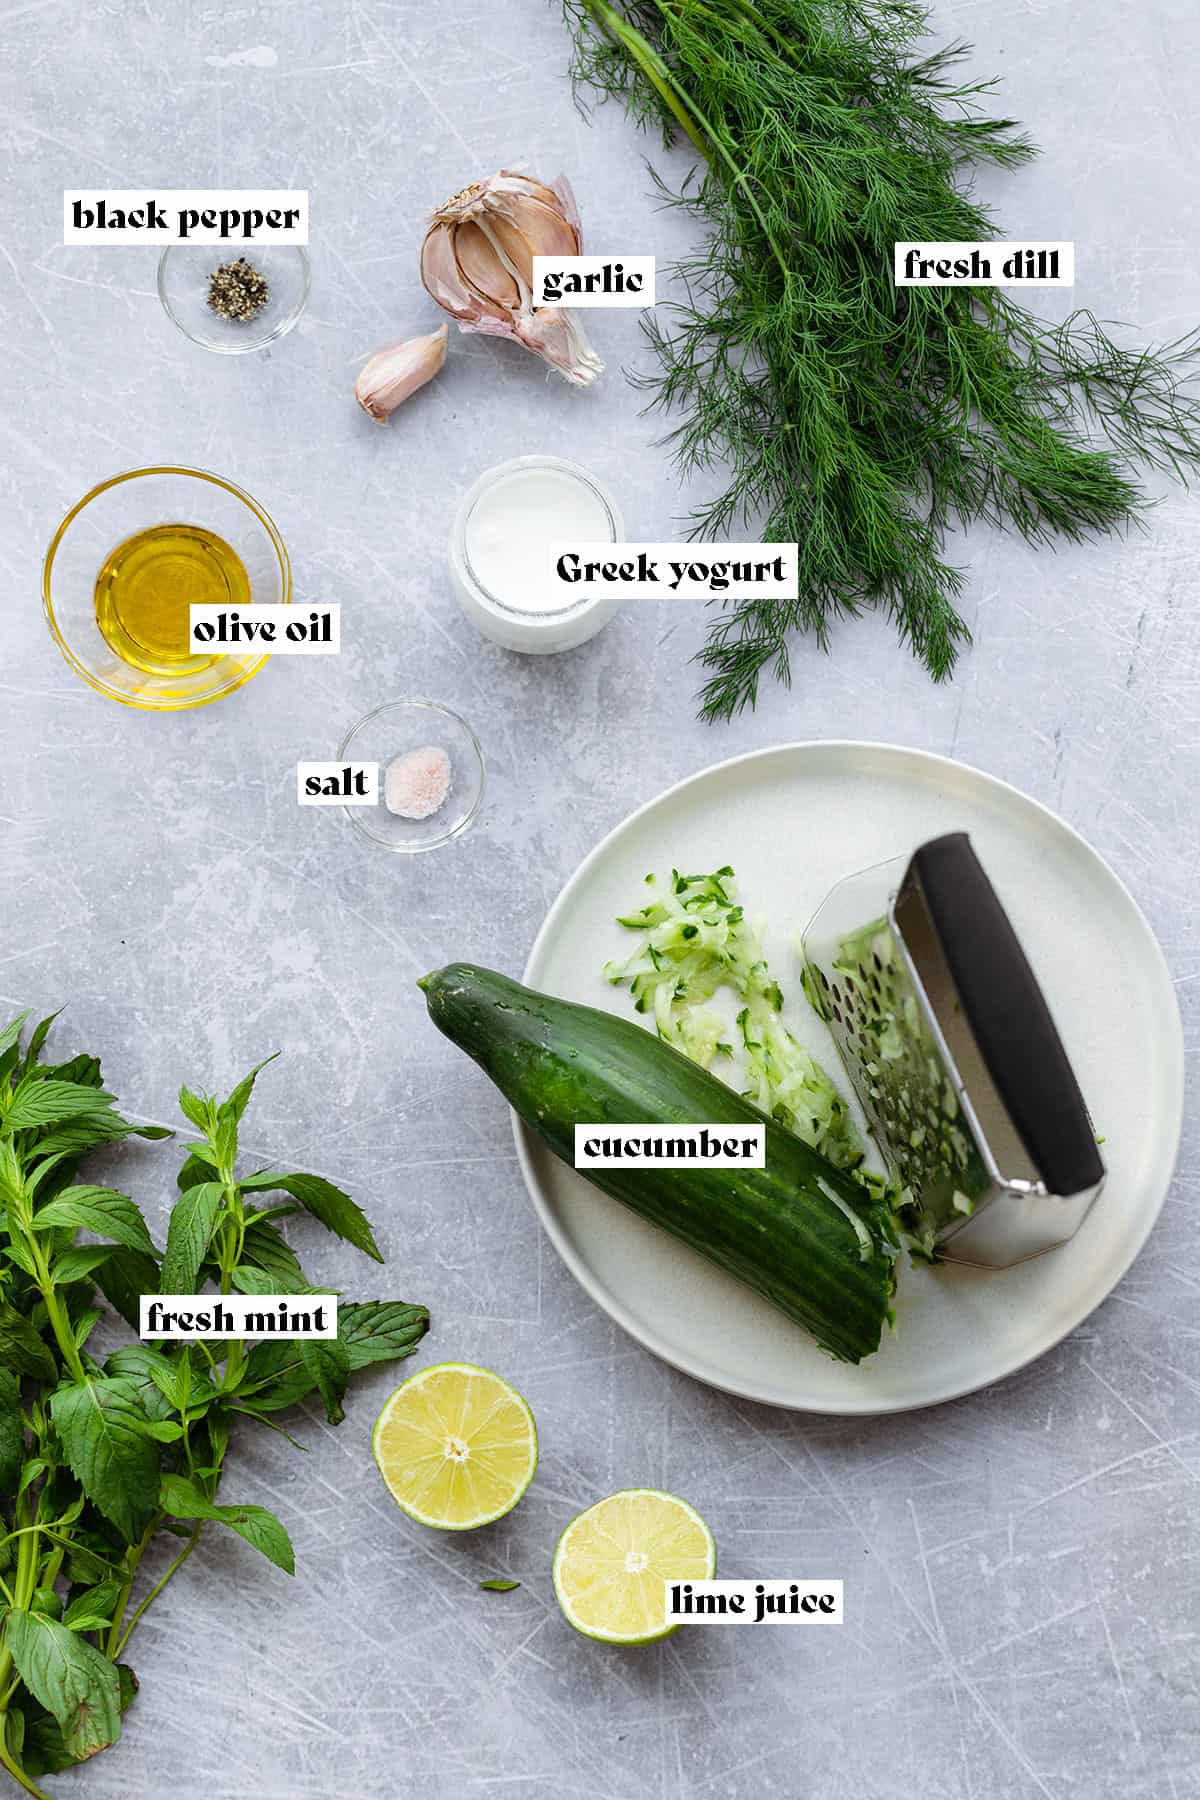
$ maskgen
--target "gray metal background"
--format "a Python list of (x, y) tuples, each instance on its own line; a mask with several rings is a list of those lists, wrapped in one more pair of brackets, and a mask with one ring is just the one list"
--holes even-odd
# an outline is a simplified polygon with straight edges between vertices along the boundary
[[(728, 730), (701, 727), (692, 708), (699, 611), (638, 606), (579, 653), (526, 661), (485, 646), (455, 610), (442, 553), (455, 498), (488, 462), (537, 449), (579, 457), (614, 486), (632, 539), (667, 539), (683, 498), (619, 368), (640, 353), (634, 312), (590, 315), (610, 372), (581, 396), (511, 347), (455, 336), (442, 378), (383, 431), (361, 416), (350, 393), (361, 356), (435, 322), (414, 260), (425, 210), (470, 179), (519, 157), (574, 179), (591, 246), (671, 255), (690, 228), (652, 209), (639, 139), (613, 108), (585, 124), (572, 108), (561, 20), (541, 0), (204, 5), (16, 0), (0, 13), (2, 472), (0, 994), (6, 1007), (70, 1005), (57, 1041), (102, 1050), (111, 1084), (145, 1117), (171, 1119), (177, 1082), (229, 1084), (269, 1049), (282, 1048), (249, 1118), (249, 1147), (341, 1180), (377, 1221), (386, 1271), (303, 1225), (294, 1234), (317, 1277), (351, 1291), (424, 1299), (436, 1318), (424, 1355), (496, 1365), (528, 1395), (542, 1428), (542, 1469), (519, 1511), (488, 1535), (451, 1540), (409, 1525), (390, 1503), (370, 1464), (369, 1431), (390, 1376), (363, 1383), (340, 1430), (301, 1418), (307, 1456), (264, 1432), (233, 1455), (227, 1492), (277, 1509), (297, 1544), (296, 1581), (215, 1534), (134, 1640), (143, 1687), (123, 1741), (60, 1791), (173, 1800), (513, 1796), (983, 1800), (1186, 1800), (1199, 1794), (1197, 1131), (1151, 1244), (1111, 1300), (1058, 1351), (990, 1392), (914, 1417), (843, 1423), (762, 1410), (709, 1392), (651, 1359), (587, 1301), (544, 1242), (521, 1188), (505, 1113), (472, 1068), (426, 1025), (413, 977), (456, 954), (518, 971), (547, 905), (584, 852), (637, 802), (722, 755), (792, 737), (862, 735), (949, 752), (1025, 787), (1089, 835), (1147, 908), (1176, 974), (1194, 1056), (1200, 988), (1196, 570), (1200, 507), (1172, 490), (1141, 537), (1049, 555), (978, 530), (962, 545), (975, 643), (953, 685), (935, 689), (876, 619), (838, 631), (829, 657), (799, 649), (795, 683)], [(990, 182), (1008, 236), (1076, 240), (1078, 301), (1160, 338), (1200, 321), (1195, 72), (1200, 31), (1194, 0), (976, 5), (939, 4), (937, 34), (975, 39), (974, 64), (1046, 147), (1034, 169)], [(121, 468), (175, 458), (241, 480), (274, 514), (292, 551), (299, 597), (342, 601), (345, 649), (338, 659), (280, 659), (234, 699), (194, 714), (159, 718), (109, 706), (77, 683), (48, 640), (38, 608), (39, 560), (59, 517), (90, 484)], [(549, 1580), (553, 1541), (574, 1511), (617, 1486), (646, 1481), (684, 1493), (713, 1523), (726, 1574), (825, 1572), (846, 1577), (850, 1621), (840, 1633), (697, 1631), (635, 1656), (580, 1640), (560, 1619)], [(158, 309), (152, 251), (63, 249), (61, 190), (96, 185), (309, 187), (315, 286), (303, 326), (266, 356), (220, 360), (184, 342)], [(344, 726), (379, 701), (416, 692), (444, 698), (471, 718), (491, 759), (491, 789), (480, 826), (451, 851), (407, 862), (370, 849), (334, 814), (294, 805), (294, 762), (331, 753)], [(156, 1227), (164, 1220), (176, 1159), (157, 1145), (121, 1165)], [(524, 1583), (508, 1596), (478, 1591), (496, 1573)]]

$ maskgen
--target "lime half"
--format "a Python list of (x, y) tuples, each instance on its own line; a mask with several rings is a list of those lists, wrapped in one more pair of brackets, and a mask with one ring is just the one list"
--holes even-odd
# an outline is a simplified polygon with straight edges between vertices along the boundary
[(387, 1401), (373, 1430), (372, 1447), (376, 1463), (394, 1500), (413, 1520), (443, 1530), (466, 1530), (492, 1522), (509, 1512), (527, 1490), (538, 1463), (537, 1433), (532, 1413), (524, 1398), (492, 1371), (465, 1363), (446, 1363), (426, 1368), (407, 1380)]
[(679, 1625), (665, 1623), (667, 1582), (709, 1579), (716, 1573), (716, 1548), (711, 1532), (694, 1509), (677, 1497), (651, 1488), (624, 1489), (576, 1516), (560, 1537), (552, 1573), (559, 1603), (569, 1622), (584, 1634), (612, 1643), (644, 1644), (671, 1634)]

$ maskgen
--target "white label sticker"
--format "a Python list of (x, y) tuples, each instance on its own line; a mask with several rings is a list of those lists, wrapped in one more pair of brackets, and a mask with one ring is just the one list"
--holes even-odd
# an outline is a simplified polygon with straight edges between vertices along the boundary
[(533, 259), (533, 303), (535, 308), (634, 308), (649, 307), (655, 305), (655, 257), (651, 255), (624, 255), (617, 257), (583, 254), (563, 257), (535, 255)]
[(897, 286), (1009, 286), (1032, 287), (1074, 285), (1074, 242), (901, 241), (894, 245), (894, 278)]
[(587, 598), (608, 598), (619, 601), (650, 599), (706, 599), (725, 594), (781, 600), (798, 598), (798, 546), (794, 543), (635, 543), (557, 542), (548, 546), (547, 577), (550, 591), (562, 607)]
[(760, 1580), (698, 1580), (666, 1584), (665, 1618), (668, 1623), (705, 1624), (780, 1624), (843, 1625), (843, 1580), (781, 1579)]
[(297, 798), (300, 805), (318, 806), (335, 804), (373, 806), (379, 802), (379, 762), (344, 763), (325, 761), (308, 761), (297, 763)]
[(331, 1293), (251, 1295), (198, 1293), (139, 1296), (139, 1337), (149, 1340), (228, 1339), (336, 1339), (338, 1295)]
[(189, 646), (198, 653), (239, 649), (264, 650), (272, 654), (336, 654), (340, 652), (340, 604), (308, 605), (258, 604), (243, 608), (197, 602), (189, 606)]
[(161, 246), (183, 243), (205, 244), (308, 244), (308, 190), (65, 190), (63, 197), (63, 243), (124, 246), (151, 242)]
[(575, 1166), (578, 1170), (633, 1167), (651, 1169), (694, 1167), (717, 1169), (765, 1168), (765, 1125), (702, 1124), (698, 1125), (659, 1125), (598, 1123), (575, 1125)]

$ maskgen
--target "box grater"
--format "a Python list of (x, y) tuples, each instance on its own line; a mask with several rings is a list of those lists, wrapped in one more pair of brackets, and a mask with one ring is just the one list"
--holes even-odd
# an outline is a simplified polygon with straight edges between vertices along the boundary
[(948, 1260), (995, 1268), (1011, 1266), (1063, 1243), (1075, 1233), (1103, 1185), (1105, 1173), (1090, 1117), (1056, 1027), (1018, 938), (965, 832), (935, 838), (914, 852), (846, 878), (829, 893), (802, 936), (806, 992), (831, 1032), (892, 1178), (905, 1190), (903, 1219), (920, 1244)]

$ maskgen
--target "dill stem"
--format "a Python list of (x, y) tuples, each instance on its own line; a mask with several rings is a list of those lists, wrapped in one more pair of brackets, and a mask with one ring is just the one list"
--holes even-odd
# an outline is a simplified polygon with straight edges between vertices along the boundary
[(735, 9), (758, 30), (760, 34), (776, 45), (780, 56), (792, 62), (797, 62), (794, 46), (762, 15), (751, 0), (731, 0)]
[[(582, 0), (584, 4), (611, 38), (632, 56), (679, 123), (697, 150), (711, 163), (715, 150), (746, 198), (787, 284), (792, 273), (767, 220), (748, 176), (718, 132), (683, 88), (665, 61), (642, 34), (629, 24), (604, 0)], [(669, 15), (670, 7), (661, 0), (654, 0), (664, 19)], [(698, 135), (697, 126), (706, 136)]]
[(582, 0), (609, 38), (632, 56), (700, 154), (709, 160), (709, 147), (699, 135), (690, 115), (690, 104), (679, 89), (667, 65), (646, 39), (604, 0)]

